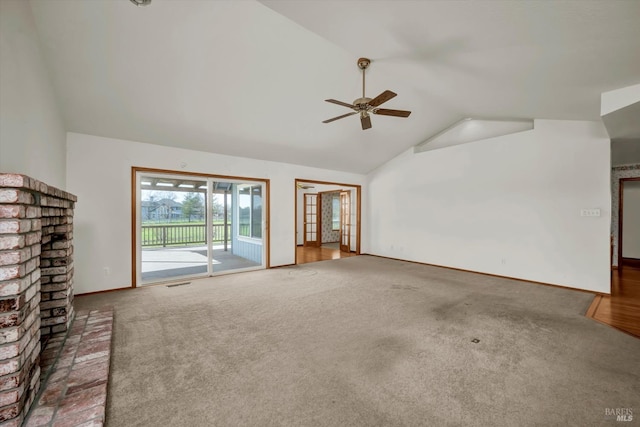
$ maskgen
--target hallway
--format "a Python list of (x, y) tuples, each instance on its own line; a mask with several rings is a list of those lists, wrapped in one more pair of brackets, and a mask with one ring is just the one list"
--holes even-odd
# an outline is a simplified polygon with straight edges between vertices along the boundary
[(628, 266), (624, 266), (612, 272), (611, 295), (597, 295), (588, 310), (586, 316), (605, 324), (609, 325), (640, 338), (640, 268)]
[(342, 252), (338, 249), (325, 245), (319, 247), (311, 247), (297, 246), (296, 251), (296, 264), (302, 264), (314, 262), (330, 260), (357, 256), (357, 254), (352, 252)]

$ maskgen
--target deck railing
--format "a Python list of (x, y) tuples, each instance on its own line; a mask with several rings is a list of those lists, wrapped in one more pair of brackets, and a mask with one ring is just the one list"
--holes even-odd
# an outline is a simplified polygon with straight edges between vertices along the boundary
[[(169, 225), (141, 225), (141, 247), (158, 246), (182, 246), (200, 244), (206, 244), (206, 226), (202, 224), (176, 225), (167, 224)], [(224, 224), (214, 224), (212, 237), (213, 243), (224, 243), (226, 236), (227, 243), (231, 238), (231, 224), (227, 224), (227, 232), (225, 236)]]

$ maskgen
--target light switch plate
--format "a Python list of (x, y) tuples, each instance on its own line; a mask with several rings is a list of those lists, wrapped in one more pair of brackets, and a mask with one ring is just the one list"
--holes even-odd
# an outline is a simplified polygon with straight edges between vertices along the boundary
[(580, 214), (583, 217), (600, 217), (601, 213), (600, 209), (581, 209)]

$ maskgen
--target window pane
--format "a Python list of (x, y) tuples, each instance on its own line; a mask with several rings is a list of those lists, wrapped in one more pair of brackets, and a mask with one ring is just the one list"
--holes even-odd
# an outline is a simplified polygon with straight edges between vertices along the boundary
[(335, 195), (332, 199), (332, 230), (339, 230), (340, 224), (340, 201), (339, 196)]
[[(139, 276), (141, 285), (193, 275), (206, 275), (208, 271), (208, 260), (206, 248), (207, 239), (206, 216), (206, 200), (207, 182), (186, 175), (162, 176), (140, 174), (140, 196), (137, 207), (140, 219), (138, 234), (140, 250)], [(181, 262), (174, 262), (177, 256)]]
[(238, 201), (239, 223), (239, 236), (251, 237), (250, 231), (251, 223), (251, 201), (250, 186), (244, 187), (239, 187), (238, 192)]
[(252, 212), (251, 219), (252, 237), (257, 238), (262, 238), (262, 186), (253, 186), (252, 189)]

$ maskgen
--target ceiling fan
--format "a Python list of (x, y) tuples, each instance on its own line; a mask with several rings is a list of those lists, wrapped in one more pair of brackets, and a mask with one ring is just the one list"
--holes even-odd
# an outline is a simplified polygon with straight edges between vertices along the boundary
[(329, 123), (355, 114), (359, 114), (363, 131), (372, 127), (371, 122), (370, 113), (373, 114), (400, 117), (408, 117), (412, 111), (377, 108), (380, 105), (398, 95), (390, 90), (386, 90), (373, 99), (365, 96), (365, 71), (371, 63), (370, 59), (366, 58), (359, 58), (357, 64), (362, 71), (362, 97), (355, 100), (350, 104), (332, 99), (326, 99), (325, 101), (353, 109), (355, 111), (342, 115), (323, 121), (323, 123)]

